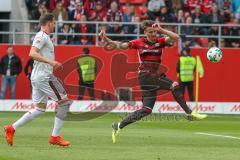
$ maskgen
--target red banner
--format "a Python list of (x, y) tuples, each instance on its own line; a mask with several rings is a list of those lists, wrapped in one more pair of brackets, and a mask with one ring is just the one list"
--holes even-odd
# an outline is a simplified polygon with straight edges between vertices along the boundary
[[(199, 55), (201, 58), (205, 69), (205, 73), (204, 77), (200, 81), (200, 85), (199, 100), (202, 101), (233, 102), (237, 102), (240, 101), (240, 85), (237, 84), (240, 80), (240, 76), (239, 71), (240, 65), (239, 61), (240, 57), (240, 49), (223, 49), (223, 59), (218, 63), (213, 63), (207, 60), (206, 53), (207, 49), (198, 48), (190, 50), (192, 55)], [(119, 57), (119, 60), (113, 58), (114, 55), (124, 53), (121, 51), (106, 51), (101, 47), (90, 47), (90, 54), (97, 57), (102, 63), (100, 70), (95, 82), (95, 88), (99, 90), (106, 90), (114, 95), (115, 91), (112, 83), (111, 74), (112, 65), (113, 60), (118, 63), (117, 65), (123, 64), (123, 66), (116, 66), (120, 69), (126, 65), (123, 62), (126, 61), (126, 64), (138, 62), (138, 57), (136, 51), (132, 50), (126, 51), (124, 52), (127, 57), (126, 59)], [(167, 67), (167, 74), (170, 78), (174, 80), (178, 80), (176, 76), (176, 66), (179, 56), (178, 58), (177, 48), (168, 48), (164, 50), (163, 61), (162, 59), (163, 65)], [(79, 57), (82, 53), (82, 46), (55, 46), (56, 55), (56, 59), (62, 63), (66, 62), (74, 57)], [(16, 94), (17, 99), (27, 99), (31, 98), (29, 81), (23, 71), (17, 79)], [(28, 57), (30, 46), (16, 45), (14, 49), (17, 55), (20, 57), (24, 68), (29, 57)], [(74, 84), (77, 91), (78, 81), (78, 76), (77, 69), (73, 69), (69, 74), (64, 81), (65, 84)], [(165, 101), (173, 101), (172, 95), (168, 93), (159, 97), (158, 100)], [(2, 57), (6, 51), (6, 45), (1, 45), (0, 50), (0, 56)], [(135, 100), (140, 100), (142, 97), (134, 93), (133, 98)], [(75, 99), (77, 96), (72, 94), (71, 98)], [(100, 100), (102, 96), (97, 93), (97, 98), (98, 96)], [(7, 96), (9, 98), (9, 91)], [(75, 63), (73, 65), (77, 66)]]

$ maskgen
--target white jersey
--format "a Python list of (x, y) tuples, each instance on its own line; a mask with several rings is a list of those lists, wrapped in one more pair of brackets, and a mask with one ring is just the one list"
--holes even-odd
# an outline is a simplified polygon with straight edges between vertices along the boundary
[[(33, 42), (32, 46), (38, 48), (41, 55), (49, 59), (54, 60), (55, 60), (54, 47), (49, 35), (46, 33), (42, 31), (41, 31), (37, 33), (33, 41)], [(35, 60), (34, 62), (33, 69), (31, 76), (31, 81), (41, 81), (48, 80), (50, 76), (53, 72), (53, 67), (50, 65), (46, 63), (40, 62)]]

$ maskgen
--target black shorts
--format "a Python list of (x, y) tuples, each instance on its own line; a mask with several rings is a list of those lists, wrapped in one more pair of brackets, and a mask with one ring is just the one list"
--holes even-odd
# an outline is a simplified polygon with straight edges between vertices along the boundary
[(157, 96), (168, 92), (172, 87), (173, 81), (168, 78), (167, 77), (165, 74), (158, 75), (153, 75), (142, 73), (140, 73), (138, 79), (139, 79), (139, 83), (141, 87), (142, 93), (142, 101), (144, 106), (153, 109), (156, 99)]

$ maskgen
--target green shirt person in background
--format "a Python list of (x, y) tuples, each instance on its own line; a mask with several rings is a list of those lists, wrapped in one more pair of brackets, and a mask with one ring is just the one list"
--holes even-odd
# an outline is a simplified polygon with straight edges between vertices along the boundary
[(178, 74), (180, 87), (184, 96), (185, 90), (185, 88), (187, 88), (189, 96), (189, 100), (192, 101), (194, 101), (193, 85), (194, 79), (194, 73), (196, 66), (196, 59), (190, 55), (190, 49), (188, 48), (184, 48), (181, 53), (181, 55), (177, 65), (177, 72)]
[(83, 56), (77, 59), (78, 66), (79, 80), (79, 95), (78, 99), (81, 100), (82, 100), (86, 89), (87, 91), (88, 89), (88, 93), (91, 101), (95, 99), (94, 90), (94, 84), (96, 73), (96, 62), (95, 58), (89, 55), (90, 50), (88, 49), (90, 48), (83, 48)]

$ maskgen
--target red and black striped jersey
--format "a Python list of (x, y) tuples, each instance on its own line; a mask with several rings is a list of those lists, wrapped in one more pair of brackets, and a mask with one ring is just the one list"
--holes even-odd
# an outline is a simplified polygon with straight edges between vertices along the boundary
[(158, 37), (156, 42), (154, 43), (149, 42), (146, 37), (143, 37), (129, 42), (130, 48), (136, 49), (138, 52), (139, 57), (141, 65), (140, 64), (139, 70), (144, 72), (148, 72), (155, 73), (158, 71), (161, 61), (162, 53), (163, 55), (163, 50), (166, 44), (165, 39), (164, 37)]

